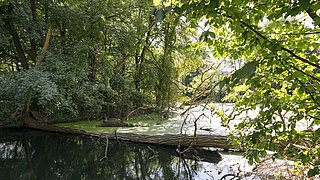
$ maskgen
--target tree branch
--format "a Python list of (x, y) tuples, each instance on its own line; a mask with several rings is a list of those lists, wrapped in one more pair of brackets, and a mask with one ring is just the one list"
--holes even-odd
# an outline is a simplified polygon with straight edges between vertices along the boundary
[(14, 25), (10, 19), (10, 15), (11, 16), (13, 11), (13, 7), (12, 3), (9, 3), (7, 12), (5, 13), (1, 11), (1, 14), (5, 14), (2, 18), (3, 22), (4, 20), (4, 25), (9, 32), (13, 40), (14, 45), (16, 49), (16, 51), (22, 66), (25, 70), (29, 68), (27, 59), (24, 52), (23, 48), (21, 44), (19, 35)]
[(317, 20), (319, 21), (318, 22), (319, 23), (314, 25), (318, 26), (316, 25), (320, 26), (320, 20), (319, 20), (318, 19), (320, 19), (320, 18), (316, 13), (317, 12), (315, 12), (309, 7), (306, 11), (308, 15), (312, 18), (314, 22), (317, 22), (316, 19)]
[(302, 73), (315, 80), (319, 82), (320, 82), (320, 79), (305, 72), (292, 65), (289, 63), (288, 63), (290, 67), (291, 67), (297, 71), (301, 72)]
[[(310, 96), (313, 102), (319, 106), (320, 106), (319, 102), (317, 101), (316, 100), (313, 96), (312, 94), (302, 81), (300, 80), (296, 77), (294, 77), (301, 85), (306, 91)], [(281, 61), (280, 57), (279, 60), (280, 62), (284, 67), (284, 69), (285, 67), (292, 76), (293, 74), (291, 70), (286, 67), (288, 66), (285, 66), (285, 64)]]
[[(310, 65), (316, 67), (320, 69), (320, 65), (314, 64), (316, 63), (311, 62), (308, 60), (295, 54), (294, 52), (282, 46), (281, 45), (281, 50), (282, 50), (288, 53), (292, 56), (296, 58), (297, 59), (301, 60), (301, 61)], [(256, 30), (250, 25), (241, 20), (239, 22), (256, 34), (260, 37), (267, 41), (271, 42), (267, 37), (263, 36), (260, 32)], [(233, 20), (235, 20), (232, 16), (223, 14), (222, 15), (227, 17)]]
[(320, 34), (320, 31), (316, 31), (314, 32), (307, 32), (293, 33), (285, 33), (285, 34), (273, 32), (274, 33), (270, 33), (270, 34), (274, 34), (286, 36), (294, 36), (305, 35)]
[(173, 80), (159, 64), (157, 61), (157, 60), (153, 52), (148, 48), (146, 49), (149, 53), (150, 52), (151, 55), (153, 60), (154, 60), (154, 65), (155, 63), (156, 67), (160, 69), (167, 77), (180, 91), (181, 89), (179, 86), (180, 83), (181, 85), (185, 86), (183, 83), (183, 82), (177, 80)]

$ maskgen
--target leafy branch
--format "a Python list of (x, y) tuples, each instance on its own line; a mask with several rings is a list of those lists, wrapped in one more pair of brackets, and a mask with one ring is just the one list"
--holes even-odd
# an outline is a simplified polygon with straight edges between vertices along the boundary
[[(281, 50), (282, 50), (288, 53), (297, 59), (301, 60), (301, 61), (310, 65), (316, 67), (320, 69), (320, 65), (314, 63), (304, 58), (297, 55), (292, 51), (280, 45)], [(255, 29), (250, 25), (249, 24), (244, 22), (245, 21), (240, 20), (239, 22), (256, 34), (263, 39), (271, 43), (272, 43), (268, 38), (263, 35), (259, 31)], [(235, 21), (237, 20), (230, 15), (222, 14), (222, 15), (231, 19)]]

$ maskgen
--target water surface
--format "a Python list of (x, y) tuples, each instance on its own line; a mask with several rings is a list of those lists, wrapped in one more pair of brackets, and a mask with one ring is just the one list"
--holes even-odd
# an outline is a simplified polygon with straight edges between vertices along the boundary
[(109, 141), (107, 144), (105, 140), (94, 139), (78, 136), (64, 135), (34, 131), (23, 129), (12, 131), (4, 131), (0, 132), (0, 179), (219, 179), (232, 170), (226, 167), (222, 169), (217, 167), (217, 163), (221, 160), (221, 156), (217, 152), (207, 151), (190, 153), (180, 158), (174, 148), (154, 146), (150, 145), (124, 142)]

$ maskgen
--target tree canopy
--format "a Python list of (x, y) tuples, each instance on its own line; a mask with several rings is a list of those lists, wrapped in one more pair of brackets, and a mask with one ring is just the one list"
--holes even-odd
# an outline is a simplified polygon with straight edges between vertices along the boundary
[[(15, 117), (24, 112), (29, 96), (31, 96), (30, 110), (39, 114), (48, 121), (59, 118), (86, 116), (91, 117), (99, 116), (124, 117), (133, 109), (144, 106), (154, 106), (161, 111), (164, 109), (172, 107), (179, 97), (177, 90), (179, 85), (175, 82), (182, 76), (198, 66), (202, 61), (201, 57), (190, 49), (185, 48), (190, 39), (190, 35), (195, 33), (186, 29), (185, 23), (179, 20), (180, 16), (172, 11), (165, 17), (158, 16), (170, 10), (155, 9), (152, 1), (79, 1), (65, 0), (53, 1), (49, 0), (43, 1), (31, 0), (7, 1), (0, 2), (1, 17), (0, 21), (1, 25), (1, 65), (0, 95), (1, 117), (11, 125), (12, 121), (6, 117)], [(51, 30), (48, 50), (42, 48), (49, 28)], [(38, 67), (36, 61), (45, 54), (44, 60)]]
[[(41, 116), (44, 121), (49, 122), (58, 119), (80, 117), (124, 117), (132, 110), (141, 107), (153, 107), (160, 111), (174, 107), (176, 102), (187, 96), (191, 97), (191, 102), (208, 97), (219, 88), (220, 92), (224, 88), (226, 96), (221, 101), (235, 103), (235, 108), (231, 114), (215, 109), (216, 113), (222, 118), (224, 125), (232, 130), (234, 146), (246, 150), (250, 163), (259, 162), (259, 157), (265, 157), (268, 150), (274, 152), (273, 157), (283, 157), (295, 160), (297, 167), (306, 167), (309, 176), (319, 174), (320, 154), (319, 145), (320, 125), (320, 48), (319, 44), (320, 2), (316, 0), (264, 0), (260, 1), (244, 0), (182, 0), (160, 1), (99, 0), (93, 1), (58, 0), (6, 0), (0, 2), (0, 47), (0, 114), (1, 124), (18, 126), (24, 123), (15, 118), (26, 111), (26, 105), (30, 103), (30, 110)], [(213, 61), (223, 59), (234, 66), (238, 61), (238, 67), (230, 74), (218, 79), (217, 70), (221, 63), (210, 65), (207, 60), (210, 56)], [(246, 116), (234, 125), (233, 118), (249, 110), (254, 110), (258, 112), (254, 117)], [(50, 36), (49, 47), (42, 49), (49, 29)], [(303, 130), (296, 127), (302, 123), (306, 126)], [(37, 61), (43, 57), (44, 61), (38, 66)]]
[[(168, 5), (173, 5), (176, 11), (184, 14), (191, 23), (196, 23), (203, 20), (207, 29), (202, 34), (204, 41), (213, 51), (214, 57), (227, 57), (232, 60), (240, 59), (246, 62), (244, 66), (230, 75), (224, 77), (220, 83), (221, 87), (227, 85), (232, 89), (225, 99), (235, 103), (235, 109), (232, 114), (217, 111), (224, 121), (225, 125), (232, 129), (232, 134), (234, 138), (234, 143), (237, 147), (248, 150), (249, 163), (259, 162), (259, 157), (265, 157), (267, 149), (275, 152), (274, 157), (284, 157), (296, 159), (297, 165), (306, 165), (310, 168), (308, 174), (312, 176), (319, 173), (319, 161), (320, 153), (318, 143), (319, 139), (320, 107), (320, 69), (319, 61), (320, 49), (319, 44), (320, 2), (315, 0), (297, 1), (274, 1), (270, 0), (262, 1), (239, 0), (231, 1), (227, 0), (211, 1), (182, 1), (168, 1)], [(252, 109), (258, 109), (258, 114), (254, 117), (244, 116), (239, 123), (234, 126), (230, 123), (235, 116)], [(298, 124), (302, 122), (307, 124), (304, 130), (297, 129)]]

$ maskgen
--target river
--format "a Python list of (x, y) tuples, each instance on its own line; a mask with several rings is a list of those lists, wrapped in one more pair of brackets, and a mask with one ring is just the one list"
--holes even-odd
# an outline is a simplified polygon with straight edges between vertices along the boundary
[[(163, 147), (144, 144), (126, 142), (106, 141), (79, 136), (50, 133), (25, 129), (15, 129), (17, 130), (4, 131), (0, 132), (0, 179), (94, 179), (220, 179), (227, 174), (234, 173), (234, 170), (228, 166), (217, 166), (222, 159), (220, 154), (214, 151), (203, 151), (190, 153), (183, 157), (179, 157), (174, 148), (170, 147)], [(231, 179), (231, 176), (225, 179)]]

